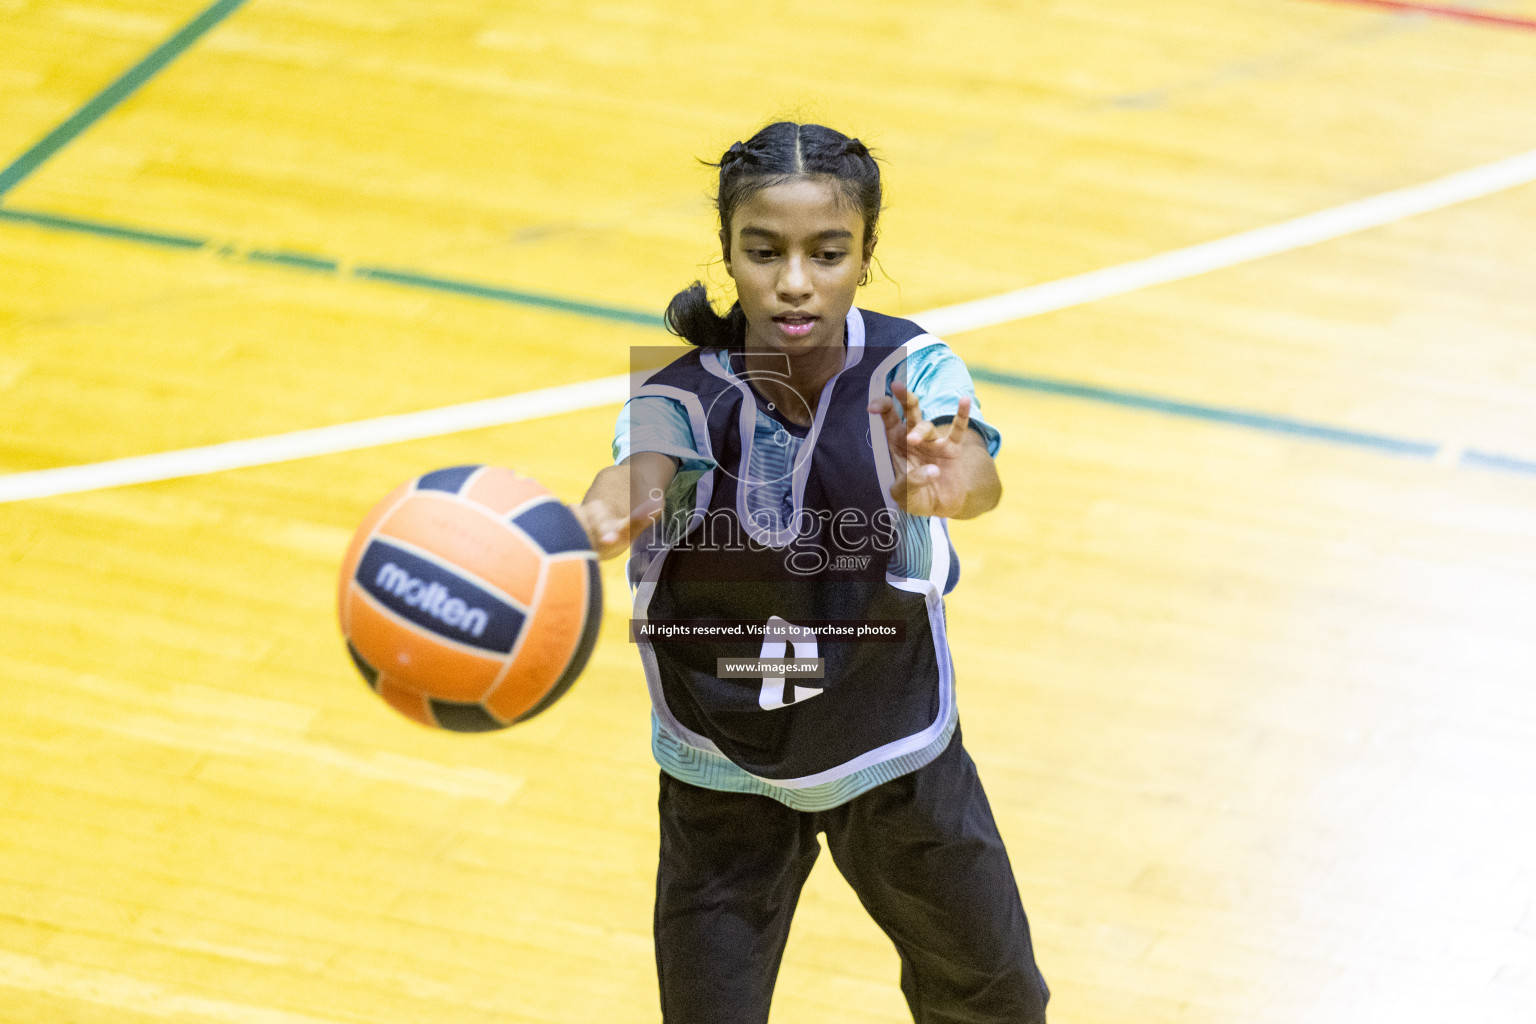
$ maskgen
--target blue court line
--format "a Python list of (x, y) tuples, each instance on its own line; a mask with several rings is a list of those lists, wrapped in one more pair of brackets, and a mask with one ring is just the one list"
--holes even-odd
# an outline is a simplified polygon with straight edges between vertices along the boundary
[(1473, 450), (1467, 450), (1461, 455), (1460, 463), (1467, 466), (1536, 475), (1536, 461), (1529, 460)]
[[(324, 256), (283, 250), (245, 249), (209, 238), (155, 231), (58, 215), (0, 207), (0, 222), (11, 221), (51, 229), (182, 250), (208, 250), (227, 260), (265, 263), (288, 268), (354, 278), (658, 329), (665, 324), (662, 317), (653, 313), (394, 268), (364, 265), (347, 268), (341, 261)], [(969, 372), (977, 382), (1142, 410), (1423, 460), (1437, 459), (1443, 448), (1435, 443), (1346, 429), (1309, 421), (1225, 407), (1211, 406), (1132, 392), (972, 366)], [(1453, 459), (1458, 466), (1536, 476), (1536, 461), (1468, 449)]]
[(56, 153), (126, 99), (212, 28), (235, 11), (246, 0), (218, 0), (189, 23), (162, 43), (14, 161), (0, 173), (0, 198), (4, 196)]

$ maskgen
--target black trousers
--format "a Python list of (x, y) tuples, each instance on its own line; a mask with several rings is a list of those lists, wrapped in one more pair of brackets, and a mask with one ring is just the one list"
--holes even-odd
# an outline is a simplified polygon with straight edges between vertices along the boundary
[(1007, 856), (977, 774), (957, 732), (945, 752), (927, 766), (877, 787), (837, 808), (816, 813), (795, 811), (767, 797), (702, 789), (661, 774), (660, 857), (655, 915), (655, 944), (665, 1024), (764, 1024), (798, 897), (820, 850), (816, 835), (824, 831), (834, 861), (872, 917), (893, 941), (901, 961), (900, 985), (917, 1024), (1042, 1024), (1049, 992), (1034, 959), (1028, 924)]

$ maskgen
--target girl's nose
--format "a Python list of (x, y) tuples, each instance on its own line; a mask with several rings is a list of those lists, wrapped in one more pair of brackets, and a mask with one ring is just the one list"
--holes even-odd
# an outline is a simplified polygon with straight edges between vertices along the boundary
[(793, 303), (808, 297), (811, 293), (810, 279), (803, 257), (792, 256), (784, 261), (783, 269), (778, 279), (777, 288), (781, 301)]

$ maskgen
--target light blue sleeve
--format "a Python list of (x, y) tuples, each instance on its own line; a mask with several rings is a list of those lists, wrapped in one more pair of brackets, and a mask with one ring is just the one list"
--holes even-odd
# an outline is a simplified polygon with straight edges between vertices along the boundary
[(662, 518), (667, 536), (683, 529), (695, 504), (697, 483), (702, 476), (715, 468), (715, 462), (702, 456), (697, 448), (690, 420), (685, 406), (677, 400), (657, 395), (642, 395), (629, 398), (617, 419), (613, 450), (616, 465), (638, 452), (657, 452), (677, 458), (679, 466), (666, 490)]
[[(952, 419), (958, 410), (961, 397), (971, 398), (970, 425), (984, 440), (990, 455), (996, 456), (1001, 444), (1000, 432), (984, 420), (972, 379), (963, 361), (945, 344), (941, 342), (918, 350), (906, 360), (906, 387), (917, 396), (922, 416), (931, 422)], [(887, 394), (892, 383), (887, 380)]]
[(617, 420), (613, 449), (615, 465), (638, 452), (656, 452), (676, 458), (680, 464), (667, 489), (664, 506), (664, 516), (668, 522), (682, 522), (695, 503), (697, 480), (717, 466), (714, 461), (703, 456), (698, 449), (686, 407), (677, 400), (657, 395), (641, 395), (630, 398), (623, 407)]
[(697, 448), (688, 414), (682, 403), (667, 397), (655, 395), (640, 395), (629, 399), (622, 408), (617, 420), (613, 448), (614, 463), (619, 464), (636, 452), (657, 452), (677, 458), (686, 468), (692, 462), (703, 468), (711, 468), (714, 464), (701, 456)]

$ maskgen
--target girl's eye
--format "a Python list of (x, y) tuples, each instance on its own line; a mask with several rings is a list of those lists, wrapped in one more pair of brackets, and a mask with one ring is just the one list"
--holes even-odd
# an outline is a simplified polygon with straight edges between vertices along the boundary
[(773, 250), (763, 249), (753, 249), (747, 251), (750, 257), (760, 262), (765, 262), (772, 259), (776, 254)]
[(846, 255), (845, 251), (829, 250), (817, 254), (817, 258), (823, 262), (830, 263), (834, 263), (842, 259)]

